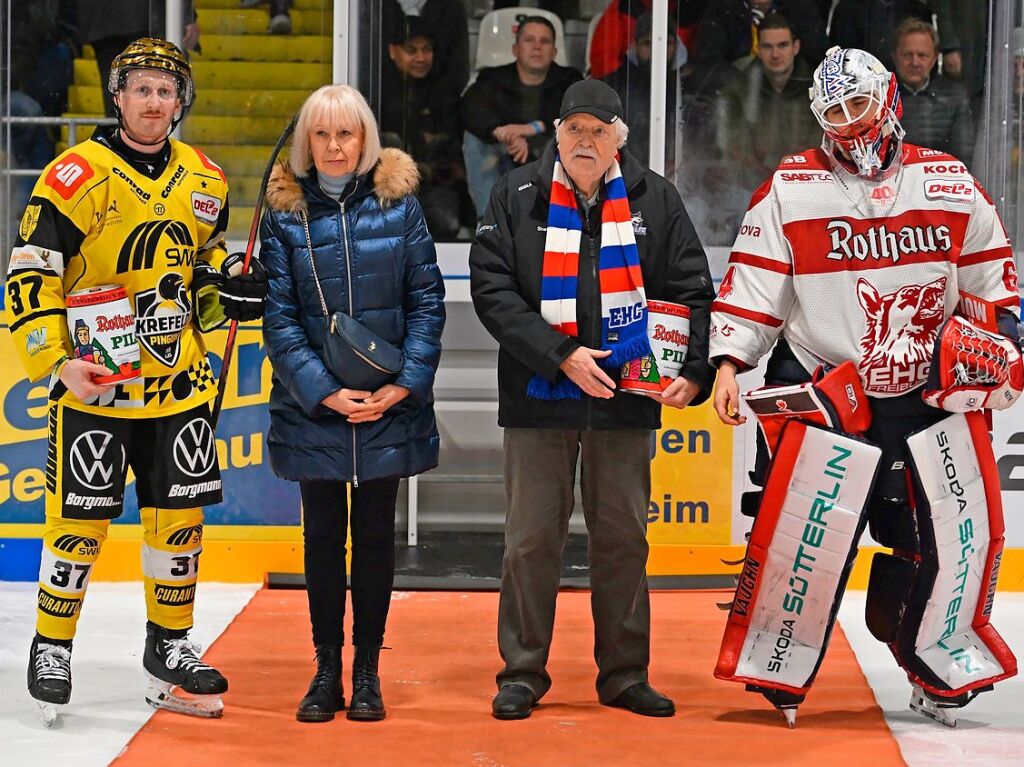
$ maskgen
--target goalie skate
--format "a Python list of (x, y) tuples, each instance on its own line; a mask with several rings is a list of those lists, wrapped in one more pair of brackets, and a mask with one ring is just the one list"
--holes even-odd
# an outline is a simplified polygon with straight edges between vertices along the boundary
[(227, 680), (215, 669), (200, 660), (200, 646), (189, 641), (187, 636), (174, 636), (167, 629), (148, 623), (144, 666), (150, 684), (145, 699), (150, 706), (192, 716), (207, 718), (220, 718), (223, 712), (222, 694), (228, 690)]
[(947, 727), (956, 727), (957, 721), (955, 711), (959, 706), (944, 705), (928, 697), (919, 685), (914, 685), (912, 691), (909, 705), (910, 709)]

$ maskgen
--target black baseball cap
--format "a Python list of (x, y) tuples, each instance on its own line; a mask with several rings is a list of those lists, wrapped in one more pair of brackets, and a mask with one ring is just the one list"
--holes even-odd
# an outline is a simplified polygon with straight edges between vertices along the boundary
[(621, 101), (616, 91), (603, 81), (589, 78), (575, 83), (567, 89), (562, 99), (559, 119), (564, 120), (573, 114), (582, 113), (590, 114), (603, 122), (610, 124), (623, 118), (623, 109)]

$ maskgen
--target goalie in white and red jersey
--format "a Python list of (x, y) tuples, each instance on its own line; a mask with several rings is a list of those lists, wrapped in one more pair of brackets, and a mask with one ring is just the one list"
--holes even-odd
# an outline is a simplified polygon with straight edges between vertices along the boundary
[(874, 555), (867, 597), (867, 622), (874, 636), (888, 645), (913, 686), (911, 707), (945, 724), (955, 724), (954, 710), (1016, 671), (1016, 659), (989, 622), (1003, 541), (1003, 522), (998, 478), (983, 409), (1004, 409), (1018, 399), (1024, 384), (1018, 327), (1020, 301), (1011, 246), (991, 200), (963, 163), (945, 153), (904, 143), (897, 81), (875, 57), (861, 50), (832, 48), (814, 73), (811, 108), (825, 132), (822, 147), (787, 157), (753, 196), (712, 311), (710, 357), (719, 368), (713, 405), (724, 424), (742, 424), (737, 374), (754, 367), (771, 349), (764, 388), (744, 396), (762, 426), (752, 480), (764, 490), (744, 496), (744, 512), (756, 518), (715, 674), (763, 693), (792, 723), (821, 663), (863, 528), (893, 552)]

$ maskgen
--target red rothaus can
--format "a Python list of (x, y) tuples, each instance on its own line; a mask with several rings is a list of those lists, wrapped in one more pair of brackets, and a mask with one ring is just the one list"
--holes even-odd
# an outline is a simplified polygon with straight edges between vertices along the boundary
[(135, 317), (124, 286), (106, 285), (73, 292), (66, 295), (67, 317), (74, 358), (86, 360), (107, 368), (110, 372), (106, 375), (94, 375), (93, 380), (97, 383), (122, 383), (140, 377), (140, 350), (135, 330)]
[(662, 301), (648, 300), (648, 334), (653, 354), (629, 361), (623, 365), (620, 374), (620, 388), (626, 392), (636, 394), (659, 394), (680, 374), (687, 355), (690, 325), (690, 311), (688, 306)]

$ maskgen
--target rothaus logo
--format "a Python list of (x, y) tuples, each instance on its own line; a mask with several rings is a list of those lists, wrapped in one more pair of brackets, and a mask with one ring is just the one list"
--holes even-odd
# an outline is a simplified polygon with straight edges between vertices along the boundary
[(875, 260), (888, 259), (896, 264), (901, 256), (950, 250), (952, 246), (949, 226), (906, 226), (893, 230), (884, 225), (872, 226), (861, 233), (854, 233), (852, 225), (844, 220), (836, 219), (828, 222), (827, 229), (831, 242), (831, 249), (826, 258), (833, 260), (865, 261), (869, 258)]
[(202, 418), (195, 418), (188, 422), (179, 432), (175, 438), (173, 446), (173, 456), (175, 464), (185, 474), (191, 477), (200, 477), (206, 475), (213, 466), (216, 458), (216, 451), (212, 429), (208, 421)]
[[(114, 484), (114, 474), (117, 459), (120, 459), (122, 469), (124, 465), (124, 447), (113, 443), (113, 435), (108, 432), (97, 430), (90, 430), (78, 436), (73, 443), (70, 450), (69, 461), (73, 476), (80, 485), (91, 490), (99, 491), (110, 489)], [(117, 447), (120, 447), (120, 456), (117, 455)]]

